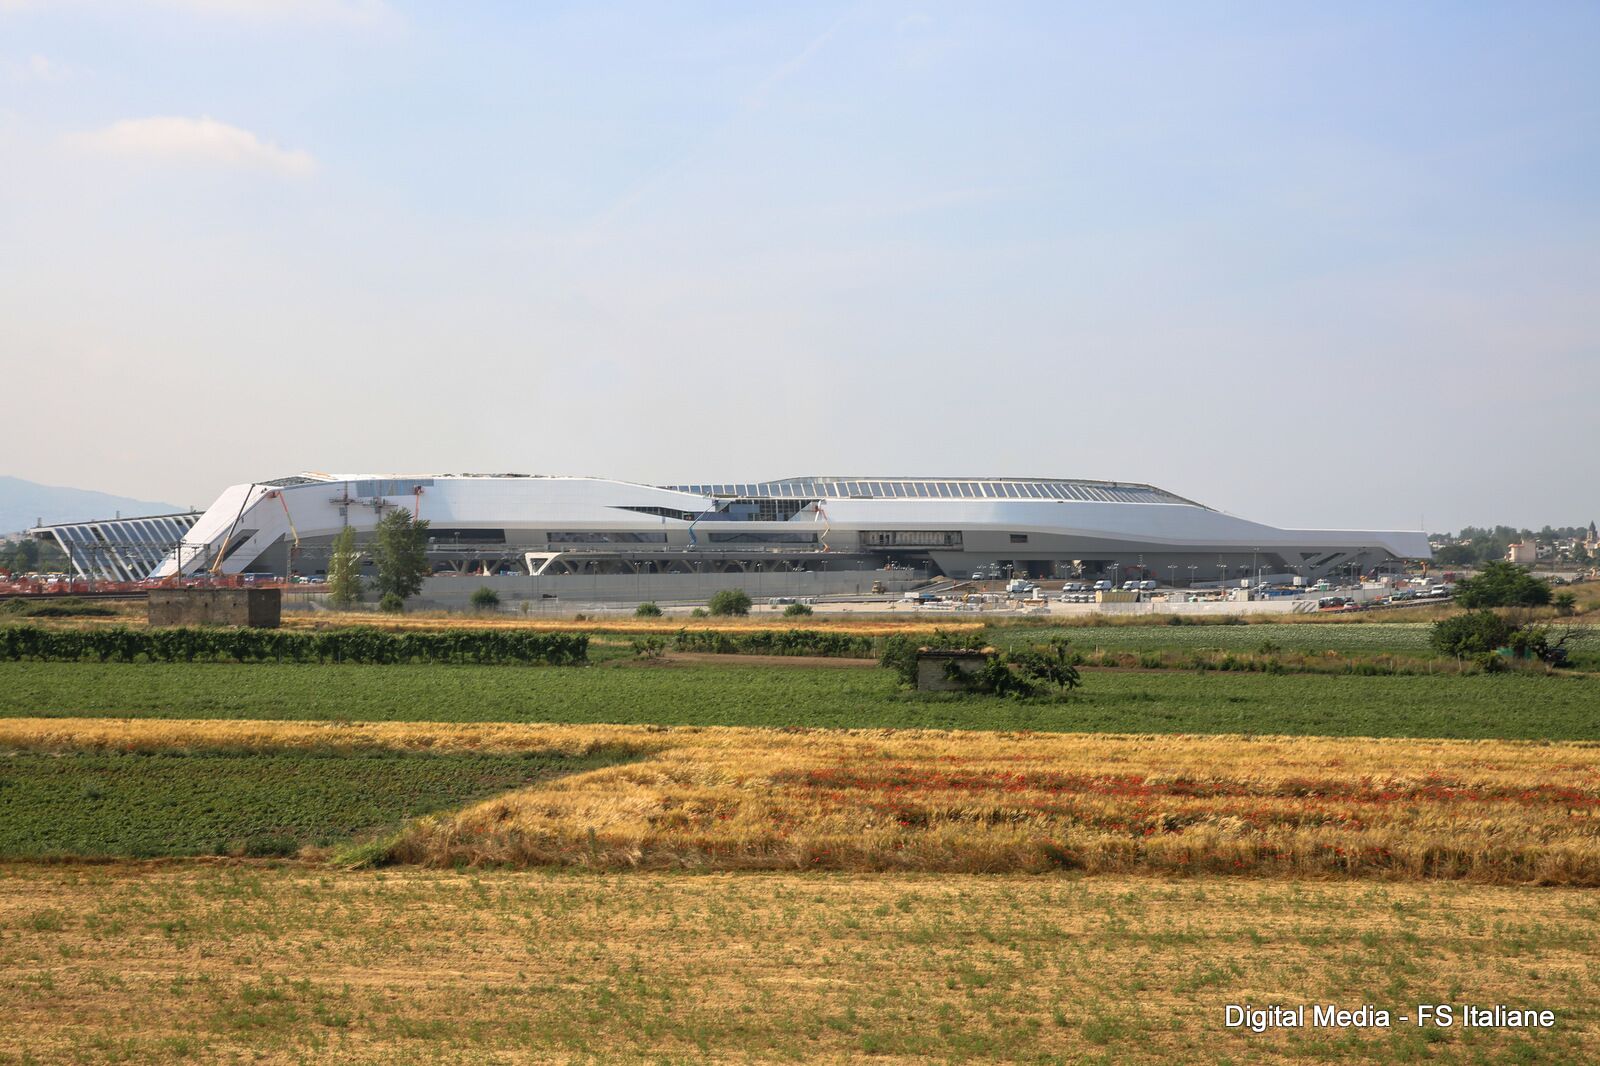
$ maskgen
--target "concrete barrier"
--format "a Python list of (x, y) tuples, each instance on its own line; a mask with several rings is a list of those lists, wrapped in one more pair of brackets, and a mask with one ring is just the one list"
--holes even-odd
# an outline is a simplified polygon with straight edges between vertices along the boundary
[(147, 617), (151, 625), (165, 626), (184, 625), (219, 625), (276, 628), (281, 622), (281, 590), (274, 588), (196, 589), (154, 589), (149, 592)]

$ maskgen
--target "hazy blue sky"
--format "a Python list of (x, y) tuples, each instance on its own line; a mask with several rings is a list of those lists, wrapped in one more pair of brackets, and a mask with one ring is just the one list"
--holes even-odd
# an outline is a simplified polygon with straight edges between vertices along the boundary
[(1467, 522), (1577, 523), (1600, 515), (1600, 6), (1592, 4), (681, 4), (389, 3), (367, 0), (0, 0), (0, 353), (6, 474), (204, 506), (225, 484), (305, 470), (586, 472), (645, 481), (753, 479), (810, 473), (1012, 473), (1150, 481), (1213, 505), (1279, 524), (1451, 528)]

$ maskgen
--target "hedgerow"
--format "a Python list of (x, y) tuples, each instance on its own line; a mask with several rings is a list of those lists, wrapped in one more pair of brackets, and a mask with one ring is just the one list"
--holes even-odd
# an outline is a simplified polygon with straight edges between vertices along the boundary
[(680, 629), (674, 638), (673, 648), (680, 651), (728, 654), (763, 654), (772, 655), (867, 658), (875, 655), (876, 647), (873, 637), (853, 634), (801, 629), (740, 631), (720, 631)]
[(228, 629), (193, 627), (141, 629), (119, 626), (90, 629), (54, 629), (28, 625), (0, 626), (0, 661), (41, 660), (47, 661), (262, 662), (388, 664), (417, 663), (574, 665), (587, 661), (588, 638), (585, 634), (496, 630), (462, 630), (391, 633), (367, 626), (307, 632), (260, 629)]

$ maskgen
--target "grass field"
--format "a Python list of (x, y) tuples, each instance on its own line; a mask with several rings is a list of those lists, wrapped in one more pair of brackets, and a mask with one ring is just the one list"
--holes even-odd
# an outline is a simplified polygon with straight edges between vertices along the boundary
[[(1010, 648), (1057, 638), (1066, 639), (1074, 650), (1087, 654), (1096, 650), (1138, 652), (1192, 652), (1215, 650), (1237, 653), (1273, 653), (1330, 654), (1335, 657), (1399, 656), (1417, 659), (1440, 659), (1430, 645), (1431, 622), (1304, 623), (1254, 622), (1247, 625), (1161, 625), (993, 626), (984, 630), (983, 639), (997, 647)], [(1584, 669), (1600, 669), (1600, 627), (1584, 624), (1570, 650), (1573, 666)], [(1558, 620), (1551, 623), (1557, 632), (1570, 628)]]
[[(942, 877), (923, 875), (764, 874), (703, 876), (401, 871), (349, 873), (287, 865), (225, 863), (217, 866), (0, 867), (0, 1063), (79, 1061), (295, 1061), (317, 1058), (360, 1063), (494, 1061), (954, 1061), (974, 1058), (1048, 1063), (1398, 1061), (1588, 1063), (1600, 1056), (1597, 894), (1534, 892), (1465, 885), (1290, 884), (1233, 879)], [(1558, 1013), (1557, 1029), (1539, 1032), (1416, 1028), (1254, 1033), (1222, 1026), (1227, 1002), (1369, 1004), (1414, 1014), (1416, 1003), (1444, 1002), (1545, 1007)]]
[(212, 854), (295, 854), (302, 848), (348, 843), (353, 837), (396, 829), (406, 819), (530, 785), (551, 775), (593, 769), (610, 761), (602, 756), (572, 757), (547, 754), (405, 754), (392, 751), (220, 751), (198, 746), (130, 752), (21, 753), (0, 757), (0, 858), (55, 856), (159, 856)]
[(1512, 675), (1378, 677), (1115, 671), (1090, 671), (1083, 689), (1061, 700), (1017, 701), (970, 697), (935, 697), (899, 692), (889, 671), (760, 666), (617, 663), (580, 669), (441, 666), (18, 663), (1, 666), (0, 716), (94, 716), (401, 721), (473, 721), (905, 728), (946, 728), (1137, 733), (1235, 733), (1581, 740), (1600, 739), (1600, 688), (1589, 678)]

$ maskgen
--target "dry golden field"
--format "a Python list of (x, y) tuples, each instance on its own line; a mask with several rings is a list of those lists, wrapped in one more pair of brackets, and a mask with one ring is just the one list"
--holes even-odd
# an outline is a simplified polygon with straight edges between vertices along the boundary
[(571, 618), (542, 618), (503, 613), (420, 613), (397, 616), (362, 612), (326, 612), (313, 613), (289, 612), (283, 616), (287, 628), (324, 628), (355, 625), (371, 625), (386, 629), (505, 628), (551, 631), (575, 631), (632, 635), (670, 635), (686, 628), (696, 631), (732, 633), (802, 629), (863, 636), (898, 634), (930, 634), (937, 630), (954, 633), (982, 630), (984, 622), (937, 620), (920, 617), (895, 618), (879, 615), (821, 614), (799, 618), (784, 618), (778, 615), (694, 618), (673, 615), (656, 618), (609, 617), (578, 621)]
[(1361, 876), (1600, 886), (1600, 745), (1397, 740), (943, 733), (783, 732), (713, 729), (676, 734), (680, 741), (640, 761), (576, 775), (410, 825), (389, 853), (395, 859), (436, 866), (458, 863), (565, 864), (596, 868), (806, 869), (959, 871), (1236, 872), (1277, 876)]
[(1600, 886), (1600, 744), (1370, 739), (523, 725), (345, 724), (155, 720), (12, 719), (0, 721), (0, 749), (35, 751), (384, 746), (416, 751), (631, 751), (634, 761), (546, 782), (454, 812), (412, 821), (397, 837), (357, 852), (365, 860), (444, 866), (460, 864), (562, 865), (590, 869), (803, 869), (973, 872), (1220, 873), (1319, 878), (1460, 879), (1487, 883)]
[[(232, 862), (0, 867), (0, 1063), (111, 1062), (747, 1062), (751, 1061), (1304, 1062), (1594, 1062), (1600, 1054), (1599, 894), (1452, 884), (1292, 883), (1221, 877), (1187, 879), (828, 874), (605, 874), (546, 871), (337, 871), (305, 864)], [(1254, 1032), (1223, 1027), (1226, 1003), (1372, 1005), (1394, 1011), (1393, 1028)], [(1429, 1002), (1503, 1004), (1556, 1011), (1556, 1028), (1538, 1032), (1420, 1028), (1397, 1017)]]

